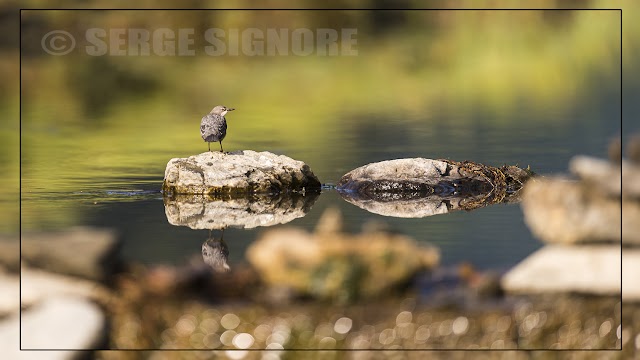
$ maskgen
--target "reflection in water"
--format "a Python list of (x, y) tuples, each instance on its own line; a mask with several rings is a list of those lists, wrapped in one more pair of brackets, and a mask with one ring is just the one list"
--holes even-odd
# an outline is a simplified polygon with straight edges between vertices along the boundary
[(368, 196), (358, 193), (339, 191), (340, 194), (344, 200), (363, 209), (373, 213), (385, 216), (407, 218), (421, 218), (439, 214), (444, 214), (458, 210), (475, 210), (492, 204), (501, 203), (516, 203), (520, 201), (519, 191), (502, 194), (498, 196), (492, 191), (486, 194), (464, 195), (456, 193), (444, 196), (436, 195), (430, 195), (426, 196), (418, 193), (395, 193), (379, 194), (375, 196)]
[[(268, 194), (252, 195), (248, 197), (234, 198), (227, 196), (219, 197), (200, 195), (178, 195), (164, 197), (165, 214), (169, 223), (176, 226), (187, 226), (194, 230), (201, 229), (210, 229), (208, 238), (202, 245), (202, 254), (204, 262), (217, 272), (227, 272), (231, 268), (228, 263), (229, 249), (223, 238), (225, 229), (229, 227), (248, 229), (260, 226), (270, 226), (287, 223), (308, 213), (320, 194), (312, 192), (304, 194), (294, 193), (272, 195)], [(219, 239), (214, 236), (213, 230), (221, 230)]]
[(262, 226), (270, 226), (287, 223), (306, 214), (318, 198), (319, 194), (314, 192), (303, 194), (296, 193), (269, 195), (251, 195), (250, 197), (234, 198), (227, 196), (187, 195), (177, 195), (164, 198), (165, 212), (168, 222), (173, 225), (180, 226), (187, 226), (193, 229), (221, 229), (232, 227), (247, 229)]
[(202, 244), (202, 254), (204, 262), (217, 272), (226, 272), (230, 270), (230, 267), (227, 262), (228, 261), (229, 251), (228, 247), (223, 238), (224, 234), (224, 229), (222, 229), (220, 238), (216, 239), (212, 234), (212, 230), (210, 230), (208, 239)]

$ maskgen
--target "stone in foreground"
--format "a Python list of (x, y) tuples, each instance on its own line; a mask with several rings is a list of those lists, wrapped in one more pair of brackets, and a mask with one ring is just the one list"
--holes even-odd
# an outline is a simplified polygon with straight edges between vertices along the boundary
[[(508, 272), (502, 279), (502, 286), (507, 292), (516, 293), (567, 293), (572, 292), (601, 295), (619, 295), (621, 291), (621, 247), (616, 245), (585, 245), (580, 247), (560, 245), (547, 245), (525, 259)], [(640, 292), (632, 282), (625, 282), (624, 287), (629, 300), (638, 299)], [(639, 261), (640, 251), (625, 250), (624, 257), (629, 257), (629, 270), (631, 270), (632, 258)]]
[(564, 178), (557, 177), (540, 179), (530, 182), (525, 186), (522, 196), (523, 200), (521, 205), (526, 223), (534, 235), (547, 243), (561, 243), (568, 244), (575, 243), (612, 242), (617, 243), (621, 242), (626, 245), (640, 245), (640, 215), (640, 202), (630, 199), (604, 195), (588, 183), (569, 180)]
[(109, 279), (121, 264), (120, 251), (121, 241), (112, 230), (87, 227), (75, 227), (68, 230), (49, 233), (26, 233), (21, 236), (21, 249), (22, 261), (31, 266), (48, 270), (57, 273), (77, 276), (88, 279), (101, 281)]
[[(107, 329), (106, 320), (99, 307), (90, 301), (73, 297), (56, 297), (50, 298), (31, 308), (23, 311), (21, 318), (16, 314), (0, 324), (0, 347), (6, 351), (17, 349), (19, 342), (23, 350), (31, 349), (52, 350), (58, 349), (63, 351), (50, 353), (54, 356), (44, 356), (48, 359), (71, 359), (73, 354), (70, 350), (94, 349), (104, 347), (107, 339)], [(19, 328), (21, 331), (19, 338)]]
[(306, 164), (283, 155), (278, 155), (268, 152), (257, 152), (249, 150), (230, 153), (208, 152), (186, 158), (175, 158), (170, 160), (167, 165), (163, 185), (163, 193), (170, 196), (181, 194), (219, 195), (224, 194), (237, 195), (244, 194), (315, 191), (320, 189), (321, 183)]
[(439, 250), (432, 246), (420, 245), (410, 237), (377, 229), (364, 230), (359, 234), (349, 234), (341, 231), (339, 212), (329, 209), (322, 217), (315, 232), (310, 233), (298, 228), (283, 228), (267, 231), (247, 249), (247, 258), (266, 284), (275, 289), (291, 289), (294, 293), (310, 295), (318, 298), (344, 302), (375, 297), (402, 286), (420, 271), (430, 269), (436, 266), (439, 260)]
[(590, 186), (593, 191), (597, 191), (609, 196), (640, 199), (640, 166), (622, 158), (619, 163), (614, 163), (601, 159), (585, 156), (575, 156), (571, 160), (569, 165), (571, 172), (582, 180), (586, 184)]

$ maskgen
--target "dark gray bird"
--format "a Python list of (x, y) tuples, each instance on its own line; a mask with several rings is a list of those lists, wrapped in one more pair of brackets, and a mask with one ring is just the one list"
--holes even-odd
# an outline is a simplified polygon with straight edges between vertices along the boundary
[(210, 152), (210, 142), (220, 142), (220, 151), (223, 152), (222, 141), (226, 137), (227, 124), (224, 116), (230, 111), (236, 110), (233, 108), (228, 108), (224, 106), (216, 106), (211, 111), (211, 112), (202, 118), (201, 123), (200, 130), (203, 140), (207, 142), (209, 150)]

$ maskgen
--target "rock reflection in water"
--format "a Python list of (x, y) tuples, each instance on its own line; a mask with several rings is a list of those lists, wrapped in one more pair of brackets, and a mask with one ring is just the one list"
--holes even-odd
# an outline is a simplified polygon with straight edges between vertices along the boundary
[(496, 203), (516, 203), (520, 201), (519, 192), (508, 193), (503, 196), (496, 196), (492, 191), (486, 194), (468, 195), (457, 195), (455, 194), (446, 196), (434, 195), (425, 195), (421, 193), (379, 193), (372, 196), (362, 194), (339, 191), (340, 194), (344, 200), (363, 209), (373, 213), (385, 216), (407, 218), (421, 218), (440, 214), (444, 214), (458, 210), (472, 210), (481, 208)]
[(168, 222), (173, 225), (180, 226), (187, 226), (193, 229), (223, 229), (229, 227), (249, 229), (261, 226), (270, 226), (287, 223), (297, 218), (303, 217), (310, 209), (315, 202), (319, 194), (314, 192), (304, 194), (296, 193), (271, 195), (267, 194), (261, 195), (251, 195), (247, 197), (214, 196), (200, 195), (179, 195), (164, 198), (165, 212)]
[[(229, 249), (223, 238), (225, 229), (229, 227), (248, 229), (260, 226), (270, 226), (287, 223), (297, 218), (303, 217), (311, 208), (320, 194), (313, 192), (304, 194), (297, 193), (270, 195), (252, 195), (243, 197), (193, 195), (178, 195), (164, 198), (165, 213), (169, 223), (176, 226), (187, 226), (193, 230), (209, 229), (209, 236), (202, 246), (202, 255), (204, 262), (217, 272), (228, 272), (231, 268), (228, 263)], [(220, 236), (216, 237), (219, 232)]]
[(228, 264), (229, 249), (223, 238), (224, 234), (224, 229), (222, 229), (220, 238), (216, 239), (212, 234), (212, 231), (210, 230), (208, 239), (202, 244), (202, 254), (204, 262), (217, 272), (226, 272), (230, 270), (230, 266)]

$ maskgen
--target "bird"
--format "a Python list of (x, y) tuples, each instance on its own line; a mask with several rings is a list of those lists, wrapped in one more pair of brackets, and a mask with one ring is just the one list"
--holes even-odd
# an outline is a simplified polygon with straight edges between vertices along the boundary
[(236, 109), (218, 105), (213, 108), (210, 113), (204, 116), (201, 121), (200, 130), (201, 136), (206, 143), (207, 141), (209, 151), (211, 151), (210, 146), (210, 142), (220, 142), (220, 152), (223, 152), (222, 141), (226, 137), (227, 123), (224, 116), (230, 111), (234, 111)]
[(229, 249), (223, 238), (224, 234), (224, 229), (222, 229), (222, 234), (219, 240), (212, 236), (212, 232), (210, 229), (208, 238), (202, 245), (202, 254), (204, 262), (210, 266), (215, 272), (227, 272), (231, 269), (228, 263)]

